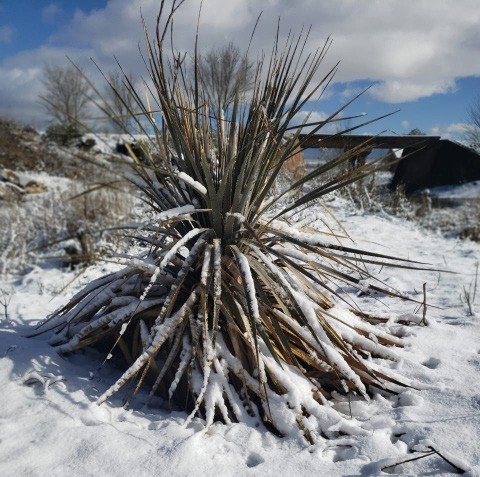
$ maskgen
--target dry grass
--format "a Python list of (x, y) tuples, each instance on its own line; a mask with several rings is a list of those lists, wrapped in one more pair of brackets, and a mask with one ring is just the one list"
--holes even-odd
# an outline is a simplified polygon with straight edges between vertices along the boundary
[[(89, 193), (83, 193), (90, 189), (75, 182), (70, 182), (68, 190), (53, 188), (38, 194), (27, 194), (9, 201), (3, 199), (0, 211), (0, 274), (24, 272), (39, 259), (39, 254), (49, 258), (56, 257), (68, 262), (73, 259), (76, 263), (93, 260), (97, 256), (111, 255), (120, 244), (120, 240), (114, 232), (110, 232), (106, 229), (131, 220), (134, 203), (134, 197), (130, 194), (113, 189), (100, 188)], [(83, 249), (80, 239), (82, 235), (88, 234), (94, 239), (95, 247), (91, 249), (91, 256), (82, 257)], [(70, 256), (66, 251), (70, 250)]]

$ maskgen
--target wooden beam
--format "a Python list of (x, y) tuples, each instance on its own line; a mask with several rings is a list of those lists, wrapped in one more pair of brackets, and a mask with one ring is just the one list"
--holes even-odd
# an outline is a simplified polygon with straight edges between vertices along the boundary
[(402, 136), (382, 136), (360, 135), (340, 135), (318, 134), (308, 137), (308, 134), (299, 134), (299, 141), (302, 149), (309, 148), (335, 148), (350, 149), (364, 144), (370, 148), (393, 149), (404, 149), (408, 147), (422, 148), (432, 144), (440, 140), (440, 136), (425, 136), (421, 135), (417, 136), (410, 135)]

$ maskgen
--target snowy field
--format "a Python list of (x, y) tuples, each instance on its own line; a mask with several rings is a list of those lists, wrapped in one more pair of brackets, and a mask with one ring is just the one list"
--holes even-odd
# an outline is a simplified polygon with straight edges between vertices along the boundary
[[(330, 206), (359, 246), (425, 262), (442, 271), (379, 270), (379, 277), (392, 287), (419, 301), (423, 300), (422, 284), (426, 283), (428, 326), (412, 326), (406, 329), (405, 348), (396, 350), (402, 359), (392, 365), (398, 373), (418, 383), (417, 389), (410, 389), (397, 396), (377, 394), (369, 403), (357, 398), (338, 397), (331, 405), (360, 422), (360, 434), (319, 442), (313, 446), (290, 438), (277, 438), (263, 428), (250, 428), (242, 424), (227, 425), (215, 424), (206, 431), (200, 419), (184, 427), (185, 415), (153, 407), (143, 408), (140, 394), (132, 409), (121, 408), (121, 393), (99, 407), (95, 401), (114, 381), (119, 373), (102, 364), (105, 357), (95, 352), (80, 352), (68, 357), (60, 357), (48, 343), (48, 336), (25, 338), (31, 327), (65, 302), (81, 285), (106, 272), (103, 264), (91, 267), (79, 277), (77, 272), (56, 267), (55, 263), (37, 267), (22, 277), (4, 277), (0, 285), (0, 477), (35, 476), (238, 476), (261, 475), (337, 476), (404, 475), (446, 476), (459, 474), (459, 470), (430, 449), (434, 449), (469, 476), (480, 475), (480, 282), (473, 302), (476, 265), (480, 260), (480, 243), (450, 239), (419, 229), (414, 223), (384, 215), (358, 214), (337, 198)], [(381, 298), (357, 297), (357, 303), (369, 311), (395, 316), (416, 313), (421, 318), (423, 311), (410, 302)], [(316, 218), (322, 209), (309, 208), (298, 220), (321, 227)], [(387, 466), (416, 457), (420, 459), (392, 467)]]

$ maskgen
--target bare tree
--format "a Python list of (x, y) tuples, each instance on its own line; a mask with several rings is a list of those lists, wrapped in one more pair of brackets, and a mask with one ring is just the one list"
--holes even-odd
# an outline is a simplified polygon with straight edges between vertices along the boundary
[(231, 42), (224, 47), (210, 51), (205, 54), (199, 54), (197, 58), (198, 70), (198, 75), (208, 100), (216, 113), (218, 114), (226, 109), (234, 100), (237, 93), (240, 94), (247, 92), (252, 88), (254, 72), (253, 65), (243, 53)]
[(131, 74), (122, 75), (117, 72), (112, 72), (107, 75), (107, 82), (104, 99), (105, 109), (109, 117), (109, 120), (115, 132), (128, 132), (132, 118), (138, 108), (132, 93), (135, 87), (135, 82)]
[(414, 128), (406, 135), (416, 135), (425, 136), (426, 134), (422, 130), (418, 128)]
[(474, 103), (469, 107), (468, 112), (469, 127), (466, 132), (466, 137), (470, 142), (480, 144), (480, 96), (478, 96)]
[(72, 124), (76, 125), (86, 119), (90, 100), (89, 96), (90, 86), (81, 69), (71, 66), (65, 67), (46, 65), (44, 71), (44, 94), (40, 95), (40, 99), (48, 114), (55, 120), (64, 125)]

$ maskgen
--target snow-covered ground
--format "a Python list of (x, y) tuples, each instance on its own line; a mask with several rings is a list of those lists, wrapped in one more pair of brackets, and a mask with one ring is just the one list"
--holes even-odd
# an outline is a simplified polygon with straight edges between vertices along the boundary
[[(480, 475), (480, 276), (473, 304), (476, 265), (480, 260), (480, 244), (452, 239), (420, 229), (413, 223), (386, 215), (358, 214), (338, 199), (328, 204), (360, 246), (429, 263), (432, 267), (443, 271), (379, 270), (379, 277), (392, 287), (418, 300), (423, 301), (423, 284), (427, 283), (428, 326), (411, 326), (405, 339), (408, 346), (396, 351), (403, 359), (393, 365), (398, 373), (423, 384), (417, 389), (410, 389), (397, 396), (378, 394), (368, 403), (360, 399), (339, 397), (332, 405), (347, 416), (353, 415), (361, 424), (362, 433), (308, 446), (305, 442), (288, 438), (278, 438), (262, 428), (250, 428), (243, 424), (224, 425), (216, 424), (206, 430), (199, 419), (184, 427), (185, 415), (156, 408), (142, 408), (140, 395), (137, 407), (128, 410), (121, 407), (121, 394), (99, 407), (95, 401), (114, 381), (117, 372), (102, 364), (104, 357), (94, 351), (76, 353), (68, 357), (60, 357), (48, 343), (48, 336), (24, 338), (32, 326), (67, 300), (83, 283), (106, 272), (103, 264), (93, 266), (82, 274), (49, 265), (37, 267), (22, 277), (5, 277), (0, 285), (0, 476), (9, 476), (204, 476), (289, 475), (314, 476), (431, 475), (457, 475), (456, 469), (436, 454), (381, 471), (388, 465), (411, 458), (424, 456), (430, 445), (470, 475)], [(412, 302), (357, 297), (358, 303), (368, 310), (388, 314), (423, 314)], [(315, 219), (322, 209), (311, 208), (298, 219), (321, 226)]]
[(443, 186), (432, 188), (429, 193), (434, 197), (441, 199), (448, 199), (471, 200), (480, 200), (480, 181), (474, 181), (458, 186)]

